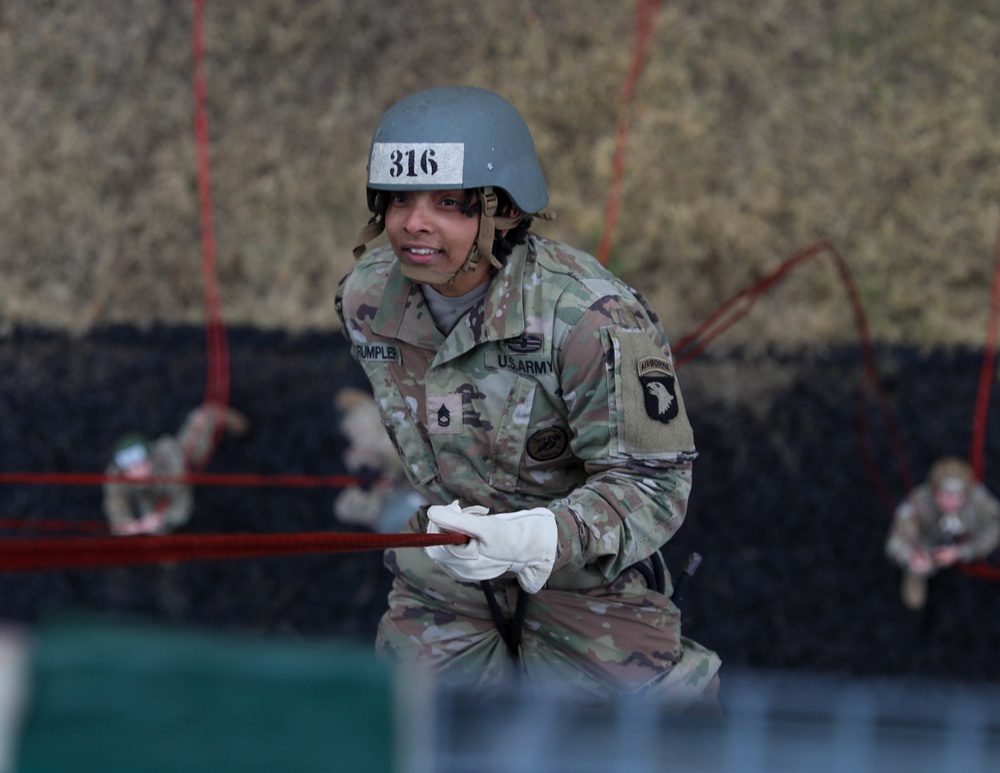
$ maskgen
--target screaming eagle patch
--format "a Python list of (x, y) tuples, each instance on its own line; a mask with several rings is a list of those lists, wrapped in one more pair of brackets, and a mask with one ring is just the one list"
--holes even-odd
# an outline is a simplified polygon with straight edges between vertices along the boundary
[(671, 372), (669, 362), (664, 359), (652, 357), (642, 358), (638, 363), (638, 376), (643, 388), (644, 403), (647, 415), (655, 420), (667, 423), (676, 418), (679, 412), (679, 405), (676, 394), (675, 379)]
[(687, 415), (681, 385), (677, 379), (668, 353), (645, 332), (609, 327), (601, 333), (607, 336), (606, 346), (614, 355), (614, 368), (609, 370), (610, 386), (615, 392), (614, 404), (617, 409), (611, 427), (619, 453), (646, 458), (672, 458), (676, 453), (694, 453), (694, 437)]

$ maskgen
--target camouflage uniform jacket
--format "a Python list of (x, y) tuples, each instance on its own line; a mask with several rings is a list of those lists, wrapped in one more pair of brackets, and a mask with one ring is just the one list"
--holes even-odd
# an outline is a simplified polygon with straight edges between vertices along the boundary
[[(337, 305), (354, 357), (365, 369), (385, 423), (413, 485), (433, 504), (482, 505), (497, 513), (545, 505), (555, 513), (559, 534), (554, 570), (536, 605), (548, 591), (583, 593), (613, 585), (630, 565), (656, 552), (680, 527), (687, 507), (695, 447), (665, 334), (645, 301), (586, 254), (531, 235), (492, 279), (487, 295), (446, 336), (437, 328), (419, 286), (405, 278), (390, 247), (368, 252), (341, 284)], [(410, 593), (431, 609), (443, 596), (452, 606), (424, 631), (428, 651), (434, 648), (428, 639), (465, 600), (472, 615), (475, 602), (418, 550), (387, 550), (386, 562)], [(666, 660), (677, 658), (679, 616), (666, 597), (652, 604), (642, 595), (646, 611), (663, 602), (662, 616), (652, 628), (676, 623), (677, 633)], [(421, 510), (409, 529), (426, 531), (426, 512)], [(517, 587), (512, 575), (504, 575), (497, 584), (501, 591)], [(412, 622), (413, 609), (396, 615)], [(399, 635), (404, 646), (418, 634)]]
[(658, 550), (683, 522), (691, 481), (691, 461), (695, 456), (693, 437), (674, 375), (667, 340), (656, 317), (643, 300), (584, 253), (534, 237), (530, 251), (521, 245), (494, 279), (488, 296), (446, 336), (436, 327), (419, 288), (404, 277), (390, 248), (374, 251), (359, 264), (342, 285), (342, 320), (355, 357), (365, 370), (411, 481), (432, 503), (483, 504), (496, 513), (546, 505), (556, 514), (561, 537), (551, 584), (595, 585), (612, 580), (626, 567)]
[(962, 561), (970, 561), (983, 558), (995, 549), (1000, 541), (1000, 502), (981, 484), (974, 484), (970, 489), (964, 505), (954, 515), (943, 514), (936, 504), (930, 485), (921, 484), (897, 507), (886, 543), (886, 555), (901, 566), (908, 566), (910, 558), (916, 551), (925, 553), (947, 545), (958, 545)]

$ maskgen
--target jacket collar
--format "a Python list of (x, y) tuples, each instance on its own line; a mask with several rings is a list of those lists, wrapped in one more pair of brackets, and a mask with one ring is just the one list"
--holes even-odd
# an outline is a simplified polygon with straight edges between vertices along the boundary
[(525, 313), (523, 301), (523, 284), (528, 248), (526, 243), (515, 247), (503, 268), (490, 280), (491, 286), (483, 301), (472, 308), (447, 337), (437, 328), (420, 287), (403, 276), (397, 260), (389, 268), (382, 301), (372, 323), (373, 333), (426, 349), (437, 350), (436, 362), (444, 362), (468, 351), (481, 343), (515, 337), (523, 333), (525, 326)]

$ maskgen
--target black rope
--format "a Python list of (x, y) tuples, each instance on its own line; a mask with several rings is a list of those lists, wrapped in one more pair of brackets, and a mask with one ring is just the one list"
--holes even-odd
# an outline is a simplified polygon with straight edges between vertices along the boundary
[(650, 565), (644, 560), (630, 565), (627, 569), (633, 569), (637, 571), (642, 575), (647, 587), (662, 593), (662, 588), (657, 586), (654, 572)]
[(522, 588), (518, 585), (518, 597), (516, 605), (514, 621), (511, 628), (510, 641), (509, 645), (513, 652), (515, 660), (517, 658), (527, 607), (528, 598), (529, 594)]
[(666, 573), (664, 557), (660, 551), (656, 551), (651, 556), (651, 561), (653, 568), (656, 589), (661, 593), (665, 592), (666, 582), (665, 577)]
[(526, 614), (528, 595), (518, 584), (517, 588), (518, 596), (513, 622), (509, 623), (505, 618), (496, 599), (493, 589), (489, 581), (483, 580), (480, 584), (491, 610), (496, 627), (507, 647), (510, 657), (516, 662), (519, 658), (519, 646), (523, 629), (523, 624)]
[[(630, 565), (627, 569), (634, 569), (642, 575), (648, 588), (664, 594), (666, 586), (666, 570), (664, 557), (661, 552), (657, 551), (651, 554), (648, 558)], [(702, 559), (699, 553), (695, 552), (690, 554), (683, 569), (674, 585), (674, 589), (671, 599), (676, 603), (680, 601), (681, 593), (691, 576), (697, 571)]]
[(660, 593), (664, 593), (666, 584), (665, 577), (665, 563), (662, 555), (658, 550), (648, 557), (629, 566), (628, 569), (633, 569), (639, 572), (642, 576), (648, 588)]

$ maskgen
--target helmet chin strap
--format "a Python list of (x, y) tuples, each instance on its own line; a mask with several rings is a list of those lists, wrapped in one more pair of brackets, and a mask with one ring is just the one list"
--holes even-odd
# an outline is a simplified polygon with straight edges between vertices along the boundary
[(355, 260), (359, 260), (366, 250), (367, 243), (374, 240), (384, 231), (385, 223), (386, 200), (384, 191), (375, 194), (374, 213), (367, 223), (358, 233), (352, 251)]
[(402, 274), (412, 281), (418, 284), (443, 285), (452, 282), (462, 272), (462, 268), (455, 272), (445, 272), (427, 268), (409, 265), (401, 262), (400, 267)]
[(420, 267), (416, 267), (401, 263), (401, 272), (408, 278), (416, 283), (438, 285), (452, 283), (461, 273), (476, 271), (482, 256), (480, 245), (488, 245), (487, 258), (491, 266), (498, 269), (503, 267), (499, 260), (491, 253), (496, 230), (505, 231), (516, 226), (522, 218), (521, 213), (514, 217), (495, 217), (498, 199), (492, 187), (485, 187), (478, 191), (481, 208), (479, 232), (476, 240), (462, 266), (454, 272), (446, 272)]
[[(455, 280), (461, 273), (476, 271), (482, 256), (480, 245), (489, 245), (487, 259), (493, 267), (499, 269), (503, 266), (491, 252), (496, 230), (506, 231), (514, 227), (522, 220), (521, 213), (513, 217), (495, 217), (498, 198), (491, 187), (484, 187), (478, 191), (481, 208), (479, 234), (463, 264), (456, 272), (446, 272), (420, 267), (410, 266), (401, 263), (401, 270), (404, 276), (417, 283), (436, 285), (446, 284)], [(359, 232), (352, 251), (356, 260), (365, 252), (367, 243), (378, 237), (384, 230), (384, 214), (378, 211)]]

